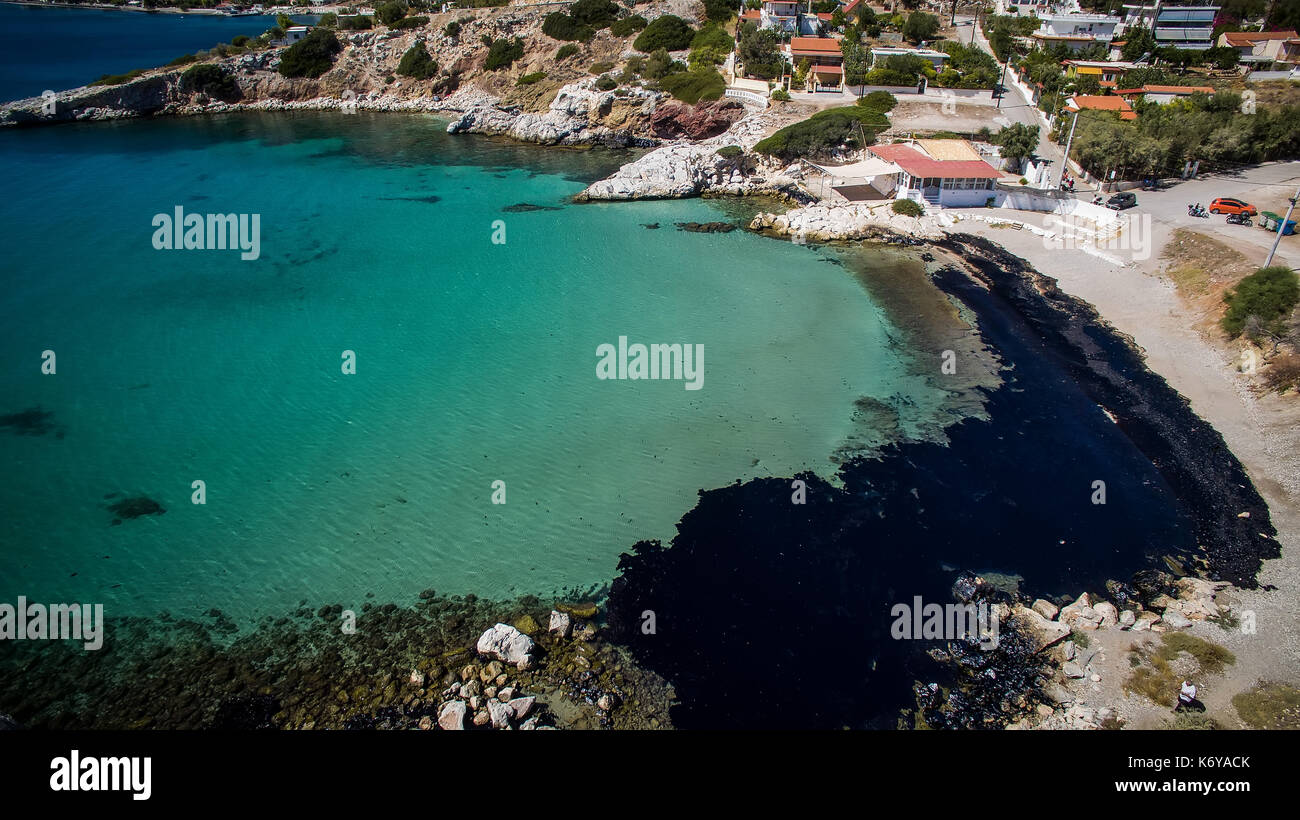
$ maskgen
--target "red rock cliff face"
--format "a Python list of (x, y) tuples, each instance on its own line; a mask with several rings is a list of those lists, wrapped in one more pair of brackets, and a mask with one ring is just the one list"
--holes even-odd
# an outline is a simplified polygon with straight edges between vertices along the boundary
[(658, 107), (651, 116), (651, 126), (655, 136), (666, 139), (680, 138), (703, 139), (719, 135), (744, 115), (743, 106), (737, 100), (721, 99), (692, 106), (676, 103), (669, 103)]

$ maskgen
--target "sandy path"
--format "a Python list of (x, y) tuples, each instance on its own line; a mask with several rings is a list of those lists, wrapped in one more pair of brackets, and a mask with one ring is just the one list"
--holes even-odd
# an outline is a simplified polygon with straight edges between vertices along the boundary
[[(1237, 655), (1237, 663), (1216, 680), (1197, 681), (1210, 715), (1228, 727), (1243, 727), (1231, 705), (1231, 697), (1262, 679), (1300, 683), (1300, 491), (1300, 400), (1268, 394), (1258, 397), (1249, 389), (1246, 377), (1236, 371), (1239, 351), (1221, 338), (1196, 331), (1199, 313), (1181, 299), (1170, 280), (1161, 274), (1160, 253), (1170, 231), (1155, 231), (1156, 246), (1149, 259), (1119, 267), (1077, 250), (1047, 249), (1042, 238), (1033, 234), (964, 220), (955, 229), (985, 236), (1032, 263), (1040, 271), (1056, 279), (1062, 289), (1093, 304), (1114, 327), (1131, 336), (1145, 351), (1149, 366), (1190, 401), (1194, 410), (1219, 430), (1269, 505), (1283, 553), (1280, 559), (1265, 562), (1259, 583), (1277, 587), (1275, 591), (1229, 589), (1224, 592), (1236, 612), (1254, 611), (1258, 630), (1252, 635), (1206, 623), (1196, 623), (1191, 633), (1225, 646)], [(1131, 728), (1156, 728), (1172, 715), (1170, 708), (1156, 708), (1143, 699), (1124, 696), (1119, 686), (1128, 673), (1127, 646), (1148, 637), (1113, 630), (1095, 634), (1093, 648), (1102, 648), (1104, 659), (1092, 661), (1103, 681), (1077, 685), (1089, 706), (1116, 708)], [(1262, 264), (1264, 253), (1243, 249), (1252, 263)]]

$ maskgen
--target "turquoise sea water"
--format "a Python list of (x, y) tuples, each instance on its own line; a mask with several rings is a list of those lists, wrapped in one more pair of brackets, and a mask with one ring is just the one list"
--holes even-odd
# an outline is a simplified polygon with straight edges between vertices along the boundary
[[(429, 117), (300, 114), (90, 124), (0, 134), (0, 163), (12, 193), (0, 203), (4, 297), (0, 305), (0, 417), (36, 407), (50, 413), (48, 430), (0, 426), (1, 597), (104, 602), (109, 614), (192, 613), (215, 606), (239, 616), (279, 612), (302, 600), (358, 606), (366, 594), (406, 601), (423, 589), (494, 596), (606, 584), (620, 554), (639, 538), (669, 538), (701, 488), (809, 469), (830, 475), (836, 448), (871, 431), (855, 428), (854, 401), (863, 395), (905, 410), (904, 430), (913, 434), (943, 409), (943, 396), (915, 375), (886, 316), (832, 253), (750, 235), (682, 233), (672, 223), (728, 218), (707, 200), (571, 206), (566, 199), (628, 156), (538, 148), (445, 134), (443, 122)], [(595, 348), (623, 335), (632, 341), (704, 345), (704, 389), (688, 392), (680, 381), (599, 381)], [(243, 262), (234, 250), (154, 250), (152, 218), (179, 205), (188, 212), (261, 214), (261, 257)], [(167, 513), (113, 523), (112, 495), (154, 497)], [(190, 503), (194, 480), (206, 481), (207, 505)], [(41, 374), (41, 353), (56, 352), (57, 374)], [(356, 351), (357, 374), (340, 372), (344, 350)], [(506, 504), (490, 503), (497, 480), (506, 482)], [(505, 244), (493, 244), (494, 221), (504, 222)], [(521, 202), (546, 209), (505, 212)]]
[[(275, 16), (236, 17), (193, 14), (150, 13), (92, 9), (42, 8), (0, 3), (0, 31), (4, 48), (0, 48), (0, 102), (37, 96), (47, 89), (57, 91), (86, 85), (104, 75), (163, 65), (177, 57), (233, 40), (238, 35), (256, 37), (275, 25)], [(295, 22), (314, 22), (315, 16), (294, 16)]]

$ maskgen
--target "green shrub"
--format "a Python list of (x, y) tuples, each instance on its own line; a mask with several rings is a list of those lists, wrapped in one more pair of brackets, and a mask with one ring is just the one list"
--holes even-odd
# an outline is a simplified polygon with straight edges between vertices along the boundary
[(868, 109), (885, 113), (890, 111), (897, 105), (897, 99), (890, 93), (886, 91), (881, 90), (871, 92), (865, 95), (858, 100), (856, 104)]
[(390, 27), (407, 15), (408, 8), (405, 3), (395, 0), (391, 0), (380, 4), (375, 7), (375, 17), (382, 23)]
[(726, 81), (720, 73), (709, 67), (702, 69), (694, 69), (667, 75), (659, 81), (660, 88), (677, 99), (692, 105), (702, 100), (715, 100), (722, 97), (726, 88)]
[(921, 205), (914, 201), (909, 199), (896, 199), (891, 206), (891, 210), (896, 214), (911, 217), (919, 217), (924, 214), (924, 209)]
[(422, 42), (416, 42), (403, 55), (396, 70), (398, 75), (419, 79), (428, 79), (435, 76), (439, 70), (438, 64), (433, 60)]
[(453, 40), (458, 38), (462, 27), (458, 21), (452, 21), (445, 26), (443, 32), (445, 36)]
[(601, 75), (596, 81), (594, 85), (597, 90), (604, 91), (612, 90), (618, 87), (618, 82), (613, 78), (607, 75)]
[(485, 63), (485, 69), (493, 71), (508, 67), (516, 61), (524, 56), (524, 41), (517, 36), (514, 40), (500, 39), (493, 42), (490, 47)]
[(304, 39), (285, 49), (281, 56), (279, 71), (284, 77), (304, 77), (315, 78), (321, 76), (332, 67), (334, 56), (343, 49), (333, 31), (322, 28), (313, 28)]
[(239, 35), (233, 38), (230, 45), (240, 48), (248, 47), (251, 43), (251, 38), (246, 35)]
[(545, 34), (553, 39), (564, 41), (588, 41), (595, 35), (595, 30), (590, 26), (579, 23), (570, 16), (562, 12), (552, 12), (544, 18), (542, 29)]
[(1300, 278), (1286, 266), (1273, 266), (1260, 269), (1240, 281), (1237, 286), (1224, 295), (1228, 308), (1220, 324), (1232, 339), (1245, 332), (1251, 339), (1264, 334), (1282, 335), (1286, 321), (1300, 299)]
[(649, 23), (634, 42), (633, 46), (636, 50), (649, 53), (662, 48), (669, 51), (681, 50), (689, 47), (695, 31), (682, 19), (674, 15), (666, 14)]
[(329, 28), (337, 28), (339, 20), (337, 13), (333, 12), (327, 12), (320, 15), (316, 25)]
[(770, 95), (771, 100), (782, 102), (786, 102), (792, 100), (789, 94), (784, 88), (779, 88), (772, 91)]
[(239, 99), (242, 95), (238, 85), (233, 76), (220, 66), (213, 64), (199, 64), (188, 69), (180, 76), (180, 89), (188, 93), (202, 93), (214, 98), (229, 101)]
[(825, 154), (841, 146), (854, 150), (862, 147), (862, 137), (869, 144), (873, 143), (876, 133), (888, 127), (888, 120), (879, 112), (853, 106), (828, 109), (818, 113), (808, 119), (783, 128), (756, 144), (754, 148), (757, 152), (787, 160)]
[(429, 20), (428, 16), (415, 16), (401, 19), (390, 25), (390, 29), (395, 30), (404, 30), (417, 28), (428, 24)]
[(187, 54), (176, 58), (166, 64), (169, 67), (187, 65), (196, 62), (197, 58), (194, 54)]
[(686, 66), (678, 61), (674, 61), (665, 49), (658, 49), (646, 59), (642, 75), (649, 79), (658, 80), (670, 74), (686, 70)]
[(123, 74), (111, 75), (104, 74), (97, 80), (89, 84), (89, 86), (111, 86), (123, 84), (137, 78), (145, 73), (145, 69), (137, 69)]
[(560, 47), (557, 51), (555, 57), (555, 61), (562, 61), (580, 52), (580, 49), (576, 44), (570, 43)]
[(598, 30), (608, 27), (617, 20), (621, 10), (619, 6), (611, 0), (578, 0), (568, 7), (568, 15), (577, 23), (588, 26)]
[(716, 153), (721, 157), (728, 159), (734, 159), (743, 155), (744, 151), (740, 146), (734, 145), (728, 145), (718, 149)]
[(609, 29), (612, 34), (617, 37), (627, 37), (637, 32), (641, 31), (647, 26), (647, 22), (645, 18), (639, 15), (633, 15), (616, 21), (610, 25)]
[(355, 15), (339, 18), (339, 29), (347, 31), (359, 30), (369, 30), (373, 28), (373, 21), (371, 17), (364, 15)]
[(517, 86), (524, 86), (534, 84), (546, 78), (546, 72), (542, 71), (539, 71), (527, 74), (520, 77), (517, 81)]
[(596, 62), (591, 65), (588, 70), (590, 74), (597, 75), (605, 73), (613, 69), (615, 65), (611, 62)]
[(721, 23), (729, 21), (740, 10), (740, 0), (703, 0), (707, 19), (712, 22)]

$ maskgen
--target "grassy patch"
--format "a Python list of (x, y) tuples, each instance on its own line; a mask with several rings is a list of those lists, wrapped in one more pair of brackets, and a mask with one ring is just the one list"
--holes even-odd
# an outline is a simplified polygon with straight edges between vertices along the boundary
[(1226, 728), (1213, 718), (1204, 713), (1188, 712), (1181, 712), (1168, 723), (1168, 728), (1175, 730), (1221, 730)]
[(1257, 729), (1300, 729), (1300, 690), (1285, 684), (1273, 682), (1261, 682), (1250, 690), (1240, 693), (1233, 697), (1232, 702), (1242, 720), (1251, 727)]
[(1196, 661), (1198, 674), (1218, 674), (1228, 665), (1235, 663), (1235, 656), (1226, 648), (1184, 632), (1171, 632), (1162, 635), (1160, 644), (1154, 647), (1133, 645), (1129, 661), (1133, 671), (1123, 684), (1124, 692), (1141, 695), (1156, 704), (1172, 706), (1176, 703), (1181, 680), (1170, 665), (1180, 654), (1187, 654)]

